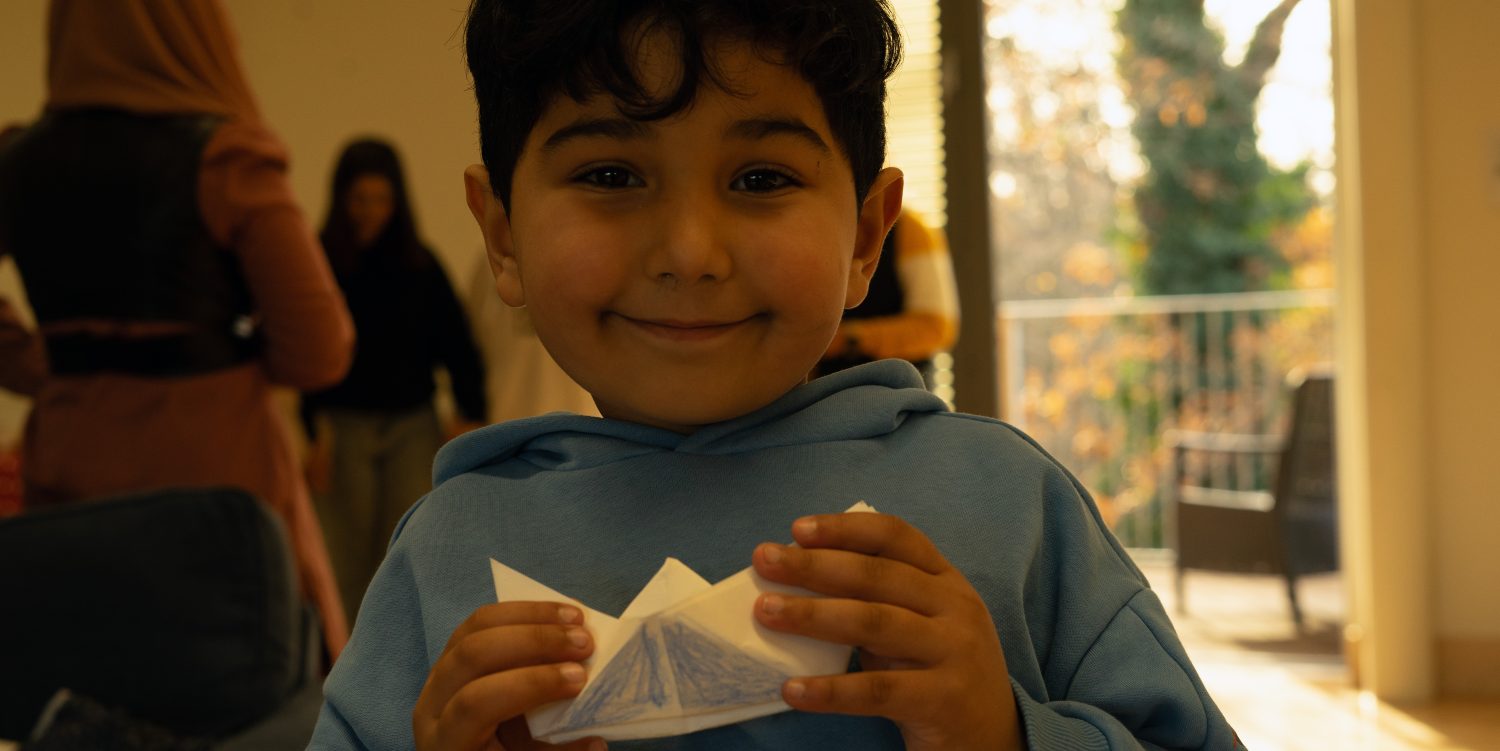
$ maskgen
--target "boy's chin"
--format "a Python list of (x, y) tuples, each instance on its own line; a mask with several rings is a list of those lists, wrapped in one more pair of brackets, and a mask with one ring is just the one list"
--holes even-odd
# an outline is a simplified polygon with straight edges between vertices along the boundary
[(775, 401), (783, 394), (753, 396), (739, 394), (736, 398), (724, 400), (695, 400), (690, 397), (682, 398), (641, 401), (615, 406), (599, 403), (600, 412), (604, 417), (637, 423), (665, 429), (684, 434), (690, 434), (706, 426), (738, 418), (756, 411)]

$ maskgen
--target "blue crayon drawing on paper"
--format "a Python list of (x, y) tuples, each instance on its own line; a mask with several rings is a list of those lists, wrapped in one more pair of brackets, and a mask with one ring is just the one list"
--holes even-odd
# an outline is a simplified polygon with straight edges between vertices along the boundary
[(602, 674), (592, 680), (588, 689), (574, 705), (563, 721), (562, 731), (632, 720), (655, 708), (664, 707), (669, 699), (662, 671), (660, 638), (653, 628), (641, 628), (608, 665)]
[(556, 733), (629, 721), (666, 706), (670, 699), (668, 685), (675, 685), (677, 701), (684, 710), (701, 710), (778, 701), (781, 685), (789, 676), (748, 656), (725, 641), (678, 619), (648, 618), (572, 706)]
[[(573, 602), (585, 612), (584, 623), (594, 637), (597, 651), (583, 663), (591, 673), (580, 695), (527, 711), (526, 720), (535, 739), (559, 743), (598, 734), (608, 740), (628, 740), (679, 735), (790, 710), (781, 699), (781, 687), (790, 676), (835, 674), (846, 670), (853, 647), (767, 630), (751, 615), (758, 597), (770, 591), (811, 598), (815, 593), (765, 582), (748, 567), (712, 585), (681, 562), (670, 557), (620, 615), (601, 613), (491, 558), (490, 565), (498, 602)], [(861, 502), (849, 511), (873, 511)]]
[(699, 709), (776, 701), (780, 699), (782, 683), (790, 677), (775, 669), (750, 657), (726, 642), (679, 619), (662, 625), (667, 653), (676, 681), (681, 705), (686, 709)]

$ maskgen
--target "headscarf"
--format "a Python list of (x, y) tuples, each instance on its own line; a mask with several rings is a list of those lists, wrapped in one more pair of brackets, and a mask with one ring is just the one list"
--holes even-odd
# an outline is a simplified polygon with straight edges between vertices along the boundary
[(242, 121), (259, 122), (259, 113), (239, 62), (237, 46), (221, 0), (52, 0), (49, 19), (48, 110), (101, 106), (118, 108), (141, 114), (215, 114)]

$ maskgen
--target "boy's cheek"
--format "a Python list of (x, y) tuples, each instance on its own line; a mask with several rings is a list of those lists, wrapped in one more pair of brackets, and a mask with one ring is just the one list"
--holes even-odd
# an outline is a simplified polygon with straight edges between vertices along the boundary
[(592, 314), (595, 310), (606, 307), (618, 291), (618, 272), (612, 268), (614, 262), (597, 254), (577, 253), (561, 254), (545, 263), (534, 263), (522, 270), (520, 283), (528, 296), (528, 304), (534, 309), (534, 315), (542, 313), (567, 316)]

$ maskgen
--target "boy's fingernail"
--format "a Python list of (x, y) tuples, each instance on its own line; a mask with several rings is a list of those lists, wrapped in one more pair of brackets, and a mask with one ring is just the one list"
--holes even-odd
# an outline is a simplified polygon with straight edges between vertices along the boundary
[(572, 628), (567, 630), (566, 635), (569, 641), (577, 648), (582, 648), (586, 647), (589, 641), (589, 635), (583, 628)]
[(793, 532), (796, 537), (804, 538), (813, 535), (817, 530), (818, 524), (815, 518), (809, 517), (805, 517), (794, 522), (793, 527)]
[(776, 595), (767, 595), (762, 600), (761, 605), (762, 611), (769, 615), (775, 615), (783, 610), (785, 603), (784, 599)]
[(589, 751), (606, 751), (607, 746), (604, 740), (600, 739), (593, 739), (589, 745)]
[(581, 621), (582, 614), (580, 610), (574, 607), (565, 605), (558, 607), (557, 616), (561, 623), (577, 623)]
[(784, 553), (781, 546), (774, 544), (767, 544), (763, 554), (767, 563), (774, 564), (778, 564), (784, 559)]
[(786, 695), (790, 698), (795, 700), (803, 698), (806, 693), (806, 687), (805, 683), (799, 680), (792, 680), (787, 683), (786, 688)]
[(560, 672), (566, 682), (573, 685), (582, 684), (586, 676), (586, 672), (581, 665), (574, 663), (568, 663), (560, 666)]

